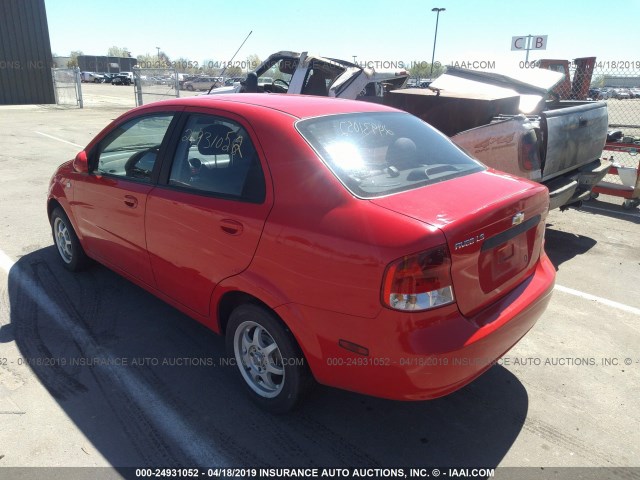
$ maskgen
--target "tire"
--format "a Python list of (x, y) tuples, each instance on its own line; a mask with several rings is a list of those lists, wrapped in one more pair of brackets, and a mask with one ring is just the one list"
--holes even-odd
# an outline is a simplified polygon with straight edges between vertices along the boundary
[(262, 306), (251, 304), (244, 304), (239, 306), (231, 313), (226, 332), (226, 347), (232, 365), (236, 365), (241, 378), (252, 400), (265, 410), (274, 413), (285, 413), (293, 409), (312, 385), (312, 378), (304, 357), (292, 334), (275, 314)]
[(194, 91), (194, 87), (191, 85), (189, 85), (185, 88), (189, 91)]
[(53, 211), (51, 215), (51, 223), (54, 245), (56, 246), (64, 267), (68, 270), (74, 272), (85, 269), (89, 265), (90, 261), (83, 249), (73, 228), (67, 216), (61, 208), (57, 207)]

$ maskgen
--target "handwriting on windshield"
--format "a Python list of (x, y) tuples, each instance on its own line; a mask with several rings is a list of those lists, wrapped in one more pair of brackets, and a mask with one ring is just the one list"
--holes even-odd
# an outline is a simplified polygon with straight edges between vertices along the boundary
[(392, 136), (395, 134), (382, 123), (363, 122), (341, 121), (339, 126), (341, 133), (345, 135), (351, 135), (355, 134), (363, 136), (375, 135), (384, 136)]

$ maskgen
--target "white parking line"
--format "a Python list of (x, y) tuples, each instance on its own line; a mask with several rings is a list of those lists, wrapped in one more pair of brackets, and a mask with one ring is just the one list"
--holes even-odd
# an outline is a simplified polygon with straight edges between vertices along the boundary
[(610, 300), (597, 296), (586, 293), (556, 284), (555, 286), (555, 290), (572, 295), (585, 299), (593, 301), (618, 309), (640, 316), (640, 309), (617, 302)]
[(54, 136), (43, 133), (42, 132), (34, 131), (35, 133), (52, 139), (55, 140), (75, 146), (75, 147), (84, 148), (82, 145), (79, 145)]
[[(60, 329), (68, 333), (82, 349), (87, 358), (104, 358), (106, 363), (95, 366), (105, 378), (107, 383), (117, 386), (121, 386), (139, 408), (149, 412), (149, 419), (162, 435), (169, 438), (174, 444), (181, 446), (193, 464), (203, 458), (211, 458), (214, 465), (229, 466), (229, 463), (223, 455), (194, 429), (192, 425), (184, 420), (183, 414), (166, 401), (153, 387), (148, 385), (137, 376), (133, 370), (118, 368), (113, 355), (96, 342), (93, 336), (76, 323), (72, 317), (44, 292), (40, 291), (38, 283), (28, 275), (24, 274), (19, 265), (14, 272), (14, 281), (36, 306), (46, 313), (50, 321), (54, 322)], [(0, 267), (8, 273), (15, 263), (0, 249)]]
[(8, 274), (10, 270), (13, 266), (16, 263), (0, 249), (0, 268), (1, 268)]

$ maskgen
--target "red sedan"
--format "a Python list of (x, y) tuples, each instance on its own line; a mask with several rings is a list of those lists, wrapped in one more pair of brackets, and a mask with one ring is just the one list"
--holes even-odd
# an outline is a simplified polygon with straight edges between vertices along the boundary
[(440, 133), (412, 115), (371, 103), (312, 97), (248, 94), (240, 96), (205, 96), (159, 102), (131, 110), (107, 126), (75, 159), (60, 166), (50, 182), (48, 212), (56, 245), (65, 266), (72, 271), (85, 267), (93, 258), (226, 337), (230, 357), (252, 397), (266, 409), (283, 412), (293, 407), (314, 379), (323, 384), (390, 399), (421, 400), (446, 395), (472, 381), (512, 347), (532, 327), (549, 302), (556, 274), (542, 246), (549, 199), (546, 187), (488, 169), (465, 154)]

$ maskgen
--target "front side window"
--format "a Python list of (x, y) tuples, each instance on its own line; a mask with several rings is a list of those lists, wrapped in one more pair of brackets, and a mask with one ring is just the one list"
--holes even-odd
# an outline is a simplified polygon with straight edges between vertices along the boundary
[(365, 113), (334, 115), (301, 120), (296, 125), (297, 129), (342, 183), (355, 195), (362, 198), (373, 198), (424, 186), (484, 170), (484, 166), (467, 155), (442, 134), (415, 116), (398, 112)]
[(265, 200), (265, 180), (256, 151), (245, 129), (235, 122), (210, 115), (195, 114), (190, 117), (181, 133), (169, 179), (169, 185), (223, 197), (238, 199), (258, 203)]
[(161, 144), (173, 118), (173, 113), (140, 117), (129, 121), (117, 127), (99, 144), (92, 171), (97, 174), (118, 176), (145, 182), (151, 182), (151, 178)]
[(257, 73), (258, 91), (262, 91), (275, 93), (286, 93), (294, 73), (298, 65), (298, 59), (291, 57), (274, 58), (268, 63), (264, 65)]

